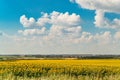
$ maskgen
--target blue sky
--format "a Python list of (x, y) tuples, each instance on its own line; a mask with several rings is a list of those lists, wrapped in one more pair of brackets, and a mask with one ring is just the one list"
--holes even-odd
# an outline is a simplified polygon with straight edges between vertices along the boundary
[[(0, 49), (0, 53), (4, 53), (8, 54), (11, 53), (15, 54), (19, 53), (40, 53), (49, 54), (49, 52), (53, 54), (56, 53), (67, 53), (65, 54), (72, 53), (95, 53), (104, 54), (113, 53), (118, 54), (120, 51), (118, 47), (119, 47), (120, 41), (119, 43), (120, 35), (119, 29), (120, 23), (120, 16), (119, 5), (120, 1), (118, 0), (113, 1), (109, 0), (109, 5), (106, 0), (102, 2), (99, 0), (90, 0), (92, 1), (86, 0), (87, 1), (81, 0), (50, 0), (16, 0), (12, 1), (8, 0), (0, 0), (0, 35), (1, 33), (0, 38), (0, 45), (1, 43)], [(48, 16), (43, 19), (42, 17), (46, 15)], [(12, 49), (10, 44), (14, 44)], [(53, 16), (56, 20), (52, 19)], [(68, 41), (68, 40), (68, 39), (72, 41)], [(57, 15), (56, 17), (54, 16)]]
[(90, 22), (88, 21), (93, 21), (93, 18), (95, 14), (94, 15), (94, 11), (89, 11), (84, 9), (78, 8), (80, 7), (76, 4), (73, 5), (69, 0), (55, 1), (57, 0), (50, 1), (52, 0), (47, 0), (43, 1), (45, 0), (40, 1), (42, 0), (37, 0), (33, 2), (32, 0), (25, 0), (27, 1), (21, 0), (10, 1), (6, 0), (1, 0), (0, 3), (0, 12), (1, 10), (0, 17), (0, 25), (3, 27), (0, 27), (0, 29), (5, 31), (11, 33), (15, 32), (17, 29), (20, 29), (21, 25), (20, 26), (19, 20), (20, 16), (24, 14), (28, 17), (32, 17), (31, 16), (37, 19), (38, 18), (40, 17), (40, 13), (42, 12), (51, 13), (52, 11), (65, 12), (80, 14), (83, 19), (86, 20), (87, 20), (88, 24)]

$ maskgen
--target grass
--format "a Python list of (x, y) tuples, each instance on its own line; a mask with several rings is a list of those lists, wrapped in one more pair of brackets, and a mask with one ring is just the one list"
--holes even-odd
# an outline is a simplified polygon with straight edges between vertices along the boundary
[(24, 60), (6, 61), (1, 61), (0, 64), (0, 80), (120, 80), (120, 60), (114, 59), (108, 59), (110, 60), (104, 59), (98, 59), (90, 60), (92, 59), (87, 59), (85, 60)]
[(5, 76), (3, 77), (4, 76), (0, 76), (0, 80), (120, 80), (120, 76), (118, 75), (114, 75), (102, 77), (88, 76), (78, 76), (77, 78), (73, 76), (63, 75), (54, 75), (46, 76), (36, 77), (38, 78), (34, 77), (30, 77), (32, 78), (27, 77), (23, 77), (15, 76), (11, 74), (9, 74)]

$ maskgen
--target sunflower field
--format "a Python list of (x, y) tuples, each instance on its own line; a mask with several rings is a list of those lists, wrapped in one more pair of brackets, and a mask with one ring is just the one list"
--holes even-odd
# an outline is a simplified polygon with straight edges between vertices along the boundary
[[(70, 60), (24, 60), (6, 61), (0, 61), (0, 80), (3, 80), (10, 76), (7, 75), (11, 75), (15, 77), (14, 78), (13, 80), (20, 80), (18, 77), (24, 79), (22, 80), (26, 80), (23, 78), (29, 78), (28, 80), (32, 79), (35, 80), (42, 80), (41, 77), (47, 77), (49, 78), (51, 76), (59, 76), (55, 78), (57, 79), (51, 79), (52, 80), (61, 80), (57, 78), (59, 78), (61, 76), (66, 77), (64, 76), (70, 77), (62, 80), (89, 80), (91, 77), (91, 80), (108, 80), (109, 77), (110, 79), (111, 80), (117, 80), (116, 77), (119, 79), (120, 71), (120, 60), (114, 59), (96, 59), (76, 60), (72, 60), (68, 59)], [(44, 79), (47, 80), (51, 80), (49, 79)], [(10, 80), (12, 79), (7, 79)], [(86, 78), (83, 78), (84, 77)]]

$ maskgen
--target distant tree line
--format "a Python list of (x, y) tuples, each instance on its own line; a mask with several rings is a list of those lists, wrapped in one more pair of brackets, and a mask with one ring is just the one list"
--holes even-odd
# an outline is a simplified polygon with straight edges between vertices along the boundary
[(62, 54), (58, 55), (2, 55), (0, 56), (0, 60), (10, 60), (15, 59), (13, 60), (18, 59), (37, 59), (41, 58), (46, 59), (59, 59), (70, 58), (83, 59), (120, 59), (120, 55), (99, 55), (85, 54)]

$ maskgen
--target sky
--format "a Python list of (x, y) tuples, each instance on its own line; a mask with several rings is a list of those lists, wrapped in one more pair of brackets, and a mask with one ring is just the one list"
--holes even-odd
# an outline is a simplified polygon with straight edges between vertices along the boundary
[(99, 0), (49, 0), (14, 0), (15, 1), (7, 0), (0, 0), (0, 54), (120, 54), (120, 4), (119, 6), (120, 2), (119, 0), (103, 0), (105, 1)]

